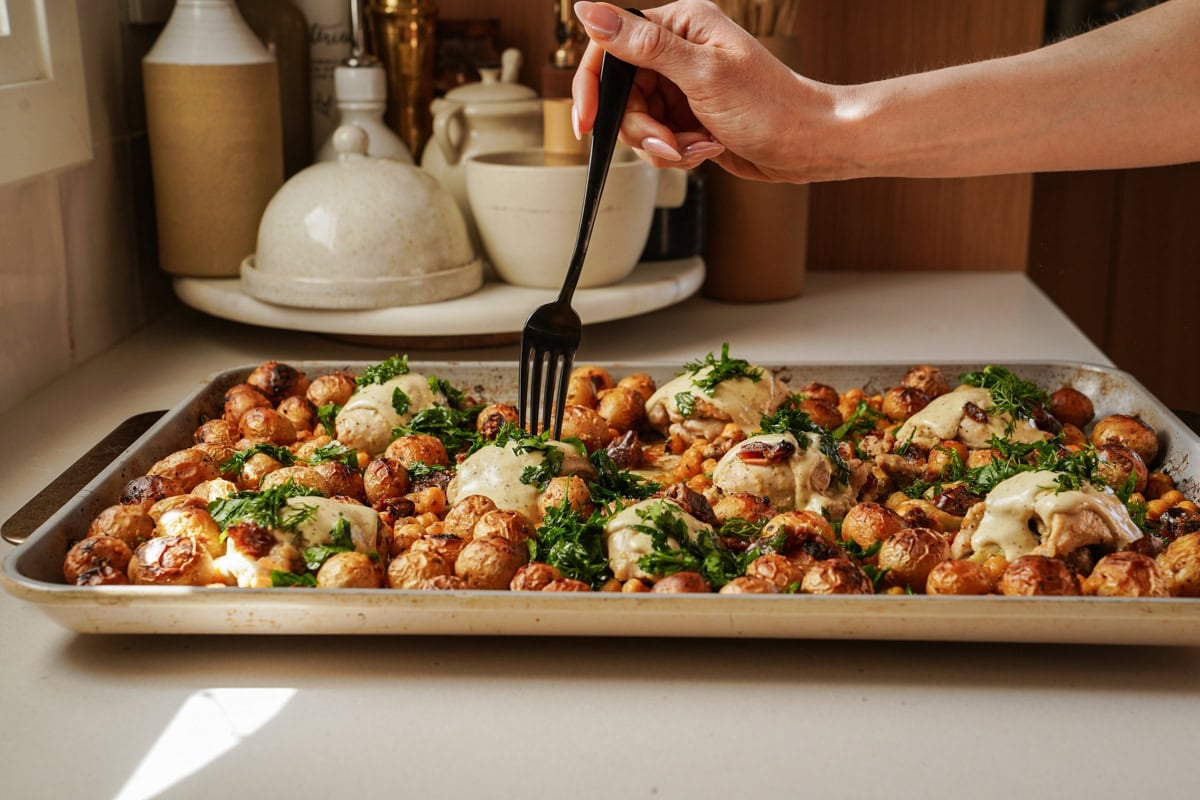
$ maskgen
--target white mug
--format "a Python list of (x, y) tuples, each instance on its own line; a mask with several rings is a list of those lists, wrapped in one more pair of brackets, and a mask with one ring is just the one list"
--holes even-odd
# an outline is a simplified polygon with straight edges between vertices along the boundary
[[(498, 276), (509, 284), (538, 288), (559, 288), (567, 269), (577, 235), (587, 170), (585, 157), (553, 155), (534, 149), (475, 155), (466, 161), (467, 194), (483, 246)], [(686, 197), (686, 172), (676, 169), (657, 170), (639, 159), (628, 147), (618, 147), (610, 166), (578, 288), (590, 288), (614, 284), (626, 278), (636, 266), (647, 239), (655, 207), (678, 208)]]

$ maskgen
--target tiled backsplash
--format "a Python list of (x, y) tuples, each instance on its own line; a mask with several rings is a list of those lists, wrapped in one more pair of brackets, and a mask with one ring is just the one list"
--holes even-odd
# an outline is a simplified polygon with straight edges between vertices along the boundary
[(122, 0), (77, 0), (94, 159), (70, 170), (0, 187), (0, 384), (7, 389), (0, 397), (2, 411), (78, 364), (130, 335), (175, 302), (167, 280), (154, 263), (154, 226), (148, 151), (141, 94), (140, 61), (160, 29), (150, 26), (130, 26), (125, 19), (126, 3)]

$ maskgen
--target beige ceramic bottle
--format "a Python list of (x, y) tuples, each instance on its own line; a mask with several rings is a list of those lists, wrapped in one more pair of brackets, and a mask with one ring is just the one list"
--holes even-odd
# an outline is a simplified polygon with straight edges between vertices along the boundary
[(254, 251), (258, 224), (264, 208), (283, 182), (283, 149), (276, 62), (239, 14), (233, 0), (178, 0), (165, 29), (143, 61), (148, 130), (153, 175), (161, 268), (172, 274), (203, 277), (236, 277), (241, 260)]

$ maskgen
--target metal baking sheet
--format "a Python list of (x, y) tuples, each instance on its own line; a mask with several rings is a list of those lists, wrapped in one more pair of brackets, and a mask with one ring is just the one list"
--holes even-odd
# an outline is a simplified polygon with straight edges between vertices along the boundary
[[(245, 378), (254, 365), (222, 371), (172, 409), (5, 558), (0, 581), (8, 592), (36, 605), (57, 623), (80, 633), (463, 635), (624, 636), (801, 638), (1175, 645), (1200, 645), (1200, 599), (877, 596), (634, 595), (615, 593), (523, 593), (519, 592), (199, 588), (187, 587), (77, 587), (64, 584), (60, 565), (69, 546), (83, 535), (94, 514), (116, 501), (122, 486), (168, 453), (186, 446), (199, 423), (219, 413), (224, 390)], [(1162, 466), (1176, 476), (1184, 493), (1194, 497), (1200, 484), (1200, 439), (1126, 372), (1080, 363), (1008, 362), (1003, 365), (1049, 389), (1070, 383), (1093, 399), (1098, 417), (1112, 413), (1136, 413), (1157, 429), (1164, 447)], [(858, 385), (874, 392), (896, 384), (912, 362), (884, 364), (795, 364), (770, 367), (795, 387), (816, 380), (844, 390)], [(413, 371), (435, 373), (461, 387), (483, 387), (489, 400), (511, 401), (516, 393), (515, 364), (412, 362)], [(642, 370), (662, 381), (675, 375), (679, 364), (605, 364), (616, 375)], [(290, 362), (311, 375), (342, 369), (359, 372), (367, 363)], [(982, 364), (939, 364), (949, 377), (980, 368)]]

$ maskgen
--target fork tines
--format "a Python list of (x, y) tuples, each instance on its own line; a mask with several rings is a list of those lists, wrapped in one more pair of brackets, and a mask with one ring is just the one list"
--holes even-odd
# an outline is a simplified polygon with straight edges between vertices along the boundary
[(543, 350), (531, 345), (523, 348), (519, 367), (520, 395), (518, 402), (520, 427), (533, 434), (552, 429), (552, 437), (557, 439), (561, 436), (562, 420), (570, 374), (573, 368), (574, 348), (563, 351)]

